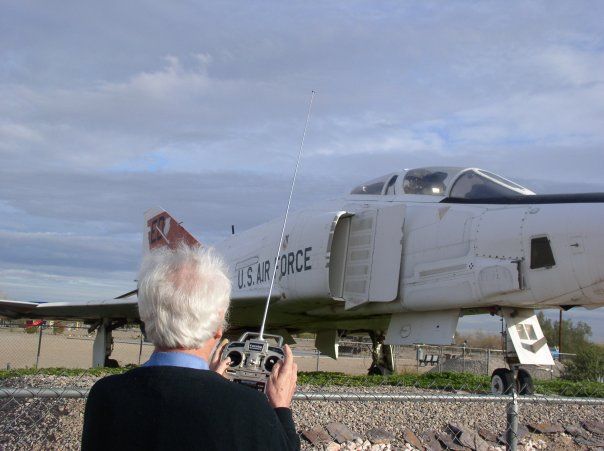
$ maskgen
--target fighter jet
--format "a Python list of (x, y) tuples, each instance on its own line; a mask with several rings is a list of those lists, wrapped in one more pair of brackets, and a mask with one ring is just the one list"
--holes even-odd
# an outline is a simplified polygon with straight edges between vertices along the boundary
[[(539, 195), (505, 178), (478, 168), (427, 167), (391, 173), (358, 185), (346, 197), (325, 201), (290, 214), (279, 253), (276, 257), (283, 217), (232, 236), (214, 246), (228, 263), (233, 290), (229, 321), (233, 331), (258, 330), (272, 275), (276, 268), (275, 286), (270, 301), (267, 330), (293, 341), (292, 334), (308, 331), (316, 333), (316, 346), (322, 353), (337, 358), (338, 339), (346, 333), (368, 333), (374, 350), (370, 373), (387, 373), (394, 370), (391, 345), (431, 344), (444, 346), (452, 342), (460, 316), (487, 313), (505, 319), (506, 362), (509, 367), (496, 369), (492, 376), (492, 390), (500, 394), (517, 387), (525, 394), (533, 391), (529, 373), (521, 366), (554, 364), (534, 310), (548, 308), (598, 307), (604, 305), (604, 193)], [(62, 302), (40, 303), (0, 301), (0, 314), (11, 317), (82, 319), (98, 329), (93, 358), (94, 365), (104, 365), (110, 356), (111, 329), (125, 323), (139, 321), (134, 291), (113, 300), (66, 303)], [(145, 212), (144, 253), (163, 246), (176, 247), (183, 241), (189, 245), (200, 243), (164, 209), (155, 208)]]

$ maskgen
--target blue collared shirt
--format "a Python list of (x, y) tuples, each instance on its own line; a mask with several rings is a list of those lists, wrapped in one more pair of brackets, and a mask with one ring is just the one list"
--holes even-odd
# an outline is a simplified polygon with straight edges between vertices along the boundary
[(186, 353), (175, 351), (169, 352), (154, 352), (148, 361), (141, 366), (173, 366), (204, 370), (208, 370), (209, 368), (208, 364), (205, 359)]

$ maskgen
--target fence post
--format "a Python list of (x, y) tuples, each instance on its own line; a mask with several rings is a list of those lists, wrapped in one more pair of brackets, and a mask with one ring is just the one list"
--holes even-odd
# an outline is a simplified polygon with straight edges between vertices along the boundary
[(442, 344), (439, 348), (439, 358), (438, 363), (439, 373), (442, 373), (442, 367), (443, 351), (443, 347)]
[(316, 372), (320, 371), (319, 370), (319, 364), (320, 352), (317, 348), (316, 350), (316, 357), (317, 355), (316, 362)]
[(38, 369), (40, 356), (42, 337), (44, 324), (40, 324), (39, 329), (38, 339), (37, 352), (36, 359), (35, 368)]
[(512, 399), (507, 408), (507, 428), (506, 435), (507, 449), (511, 451), (517, 451), (518, 439), (518, 405), (517, 394), (514, 388), (512, 394)]
[(466, 353), (466, 349), (465, 342), (464, 345), (462, 347), (462, 359), (463, 371), (465, 374), (466, 370), (466, 359), (465, 357)]
[(490, 372), (490, 364), (491, 354), (491, 350), (489, 347), (487, 350), (486, 373), (488, 376)]
[(143, 344), (143, 334), (141, 331), (140, 335), (139, 346), (138, 365), (140, 365), (141, 364), (141, 360)]

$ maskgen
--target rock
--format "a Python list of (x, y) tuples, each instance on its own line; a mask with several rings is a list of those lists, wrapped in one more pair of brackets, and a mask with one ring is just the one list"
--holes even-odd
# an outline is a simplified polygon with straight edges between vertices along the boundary
[(581, 424), (586, 430), (592, 433), (600, 435), (604, 435), (604, 422), (597, 421), (593, 420), (591, 420), (586, 421), (582, 421)]
[(385, 445), (381, 444), (375, 444), (371, 446), (370, 451), (382, 451), (385, 447)]
[(450, 435), (444, 432), (437, 432), (436, 437), (441, 444), (444, 445), (447, 450), (456, 451), (465, 451), (465, 447), (455, 442), (455, 439)]
[(409, 429), (405, 428), (403, 431), (403, 439), (412, 446), (417, 449), (422, 449), (422, 444), (420, 440), (416, 435), (414, 432)]
[[(516, 433), (518, 441), (522, 440), (529, 432), (528, 428), (524, 425), (523, 424), (519, 424), (518, 426), (517, 433)], [(507, 431), (506, 431), (502, 433), (501, 433), (498, 438), (498, 442), (501, 444), (507, 444)]]
[(543, 423), (532, 422), (527, 424), (530, 431), (542, 434), (547, 434), (562, 433), (564, 432), (564, 428), (561, 424), (557, 423), (541, 422)]
[(421, 434), (421, 439), (424, 445), (424, 448), (428, 451), (438, 451), (442, 450), (442, 446), (436, 436), (438, 432), (433, 430), (429, 430)]
[(467, 426), (455, 423), (449, 423), (448, 428), (452, 431), (455, 436), (455, 438), (459, 443), (465, 447), (478, 451), (488, 451), (489, 445), (477, 432), (467, 427)]
[(363, 450), (370, 450), (371, 446), (371, 445), (370, 441), (366, 440), (362, 443), (361, 448)]
[(340, 451), (341, 447), (340, 444), (333, 442), (331, 442), (326, 445), (325, 444), (324, 450), (327, 451)]
[(565, 428), (566, 433), (574, 437), (581, 437), (586, 438), (589, 436), (588, 435), (587, 431), (583, 428), (579, 426), (575, 425), (566, 425)]
[(328, 433), (322, 427), (318, 426), (314, 428), (303, 432), (302, 431), (302, 435), (312, 444), (316, 446), (318, 445), (330, 443), (332, 440)]
[(499, 441), (497, 433), (492, 431), (485, 428), (478, 428), (477, 432), (482, 438), (488, 442), (497, 443)]
[(390, 442), (394, 440), (395, 436), (391, 433), (379, 428), (375, 428), (368, 431), (366, 435), (367, 435), (368, 440), (374, 444), (385, 444)]
[(591, 449), (597, 448), (604, 447), (604, 440), (595, 438), (593, 438), (575, 437), (575, 442), (579, 445), (585, 446)]
[(542, 450), (547, 448), (547, 445), (545, 441), (540, 439), (539, 439), (534, 442), (534, 448), (539, 449), (537, 450)]
[(341, 423), (329, 423), (326, 427), (326, 429), (330, 435), (334, 438), (335, 441), (341, 444), (342, 443), (350, 441), (354, 441), (356, 439), (360, 439), (360, 436), (349, 429), (348, 427)]

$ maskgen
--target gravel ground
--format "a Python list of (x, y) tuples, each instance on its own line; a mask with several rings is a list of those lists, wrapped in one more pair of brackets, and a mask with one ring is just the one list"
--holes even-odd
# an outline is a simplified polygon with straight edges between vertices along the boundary
[[(294, 418), (298, 429), (301, 433), (317, 426), (324, 427), (331, 422), (340, 422), (363, 438), (358, 444), (346, 446), (340, 449), (362, 449), (362, 444), (371, 429), (379, 428), (391, 433), (395, 438), (389, 441), (391, 447), (365, 444), (365, 449), (406, 449), (403, 434), (407, 428), (419, 436), (429, 430), (446, 431), (449, 423), (463, 424), (475, 431), (482, 428), (495, 434), (501, 434), (506, 428), (506, 411), (504, 403), (436, 402), (378, 402), (296, 401), (293, 406)], [(84, 400), (72, 400), (58, 399), (50, 400), (36, 399), (20, 400), (0, 399), (0, 450), (33, 449), (78, 449), (81, 431), (84, 407)], [(520, 404), (519, 423), (524, 424), (535, 422), (559, 424), (563, 426), (580, 426), (581, 421), (600, 421), (604, 416), (604, 407), (545, 404), (536, 405)], [(10, 379), (2, 382), (3, 387), (90, 387), (97, 378), (92, 376), (70, 377), (37, 375)], [(526, 434), (521, 449), (595, 449), (596, 445), (588, 446), (578, 445), (569, 434), (562, 433), (550, 434)], [(386, 387), (363, 388), (329, 387), (327, 391), (400, 393), (402, 388)], [(302, 449), (324, 449), (324, 444), (316, 448), (302, 438)], [(300, 386), (299, 391), (317, 391), (320, 387)], [(585, 430), (585, 438), (594, 440), (599, 438)], [(433, 391), (405, 388), (406, 391), (435, 393)], [(332, 444), (330, 449), (339, 450), (338, 445)]]

